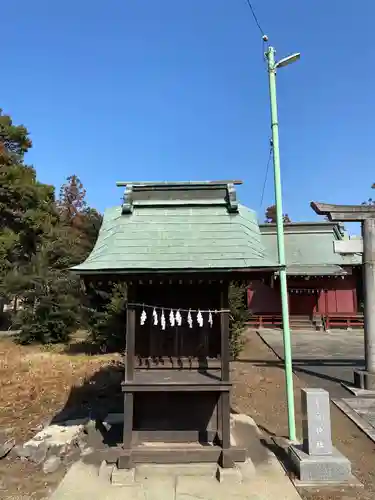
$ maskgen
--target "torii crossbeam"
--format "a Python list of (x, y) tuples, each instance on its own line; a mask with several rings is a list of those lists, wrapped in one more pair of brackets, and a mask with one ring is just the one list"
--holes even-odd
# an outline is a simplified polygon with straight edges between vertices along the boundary
[(354, 370), (354, 382), (356, 386), (366, 389), (375, 390), (375, 206), (369, 205), (338, 205), (315, 202), (311, 202), (312, 209), (319, 215), (326, 215), (330, 221), (345, 222), (360, 222), (362, 227), (363, 249), (362, 257), (363, 279), (364, 303), (364, 325), (365, 357), (365, 370)]

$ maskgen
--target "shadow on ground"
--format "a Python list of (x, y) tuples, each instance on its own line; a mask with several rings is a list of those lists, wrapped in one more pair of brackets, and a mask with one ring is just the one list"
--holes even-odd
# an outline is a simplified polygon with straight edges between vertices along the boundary
[(86, 340), (81, 340), (72, 342), (66, 345), (62, 351), (64, 354), (75, 355), (89, 355), (112, 354), (122, 352), (126, 349), (124, 348), (118, 349), (120, 348), (116, 346), (109, 346), (91, 341), (90, 338)]
[[(307, 375), (338, 384), (344, 383), (350, 385), (351, 383), (348, 379), (348, 373), (341, 372), (342, 369), (348, 370), (353, 370), (357, 368), (364, 368), (364, 361), (359, 359), (344, 359), (340, 358), (336, 359), (327, 359), (295, 358), (293, 361), (293, 372), (298, 375), (298, 374)], [(260, 367), (267, 367), (284, 368), (284, 363), (281, 359), (273, 360), (243, 359), (239, 359), (237, 363), (248, 363)]]
[(91, 423), (85, 427), (84, 445), (94, 451), (81, 458), (86, 462), (98, 466), (104, 458), (115, 462), (116, 447), (122, 442), (122, 431), (123, 425), (113, 425), (107, 430), (102, 422), (109, 413), (123, 413), (124, 403), (124, 397), (120, 386), (124, 376), (123, 363), (112, 363), (100, 369), (90, 377), (85, 380), (82, 385), (72, 387), (63, 409), (52, 418), (51, 424), (60, 424), (69, 425), (70, 420), (72, 425), (77, 424), (77, 420), (84, 419)]
[[(364, 365), (364, 361), (359, 359), (344, 359), (340, 358), (336, 359), (323, 359), (301, 358), (293, 358), (293, 365), (331, 367), (329, 366), (346, 367), (359, 367)], [(240, 363), (249, 363), (255, 366), (271, 366), (283, 367), (284, 363), (280, 360), (269, 360), (247, 359), (238, 359), (237, 362)]]
[(124, 372), (123, 364), (120, 362), (113, 362), (108, 365), (100, 369), (93, 375), (85, 380), (81, 386), (75, 386), (71, 388), (70, 393), (64, 407), (53, 419), (52, 423), (56, 423), (68, 420), (86, 417), (97, 420), (104, 418), (109, 413), (117, 413), (123, 409), (123, 396), (121, 390), (121, 381), (123, 380)]

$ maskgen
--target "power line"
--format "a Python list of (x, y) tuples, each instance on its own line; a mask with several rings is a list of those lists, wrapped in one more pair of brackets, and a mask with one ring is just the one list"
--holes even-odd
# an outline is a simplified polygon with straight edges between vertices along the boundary
[[(263, 59), (265, 59), (265, 48), (268, 41), (268, 38), (261, 26), (254, 9), (250, 0), (246, 0), (249, 8), (252, 14), (254, 20), (262, 36), (263, 42)], [(273, 149), (273, 145), (271, 140), (270, 142), (270, 147), (268, 159), (266, 169), (262, 192), (261, 196), (260, 207), (261, 208), (263, 204), (264, 197), (268, 174), (270, 163), (272, 157)]]
[(266, 168), (265, 177), (264, 181), (263, 186), (261, 197), (260, 205), (259, 207), (261, 208), (263, 204), (264, 197), (265, 191), (268, 175), (269, 168), (271, 159), (272, 158), (273, 148), (272, 141), (271, 143), (269, 153), (269, 155)]
[(262, 28), (255, 13), (254, 8), (253, 8), (251, 3), (250, 0), (246, 0), (251, 12), (255, 22), (263, 37), (264, 35), (265, 37), (265, 33)]

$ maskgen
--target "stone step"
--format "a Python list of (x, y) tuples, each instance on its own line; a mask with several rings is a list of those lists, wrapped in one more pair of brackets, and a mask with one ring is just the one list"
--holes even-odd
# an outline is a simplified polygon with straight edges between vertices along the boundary
[(291, 314), (290, 316), (291, 318), (304, 319), (310, 320), (311, 319), (309, 315), (302, 315), (304, 314), (299, 315), (295, 314)]
[(313, 332), (317, 330), (316, 329), (315, 327), (309, 325), (291, 324), (290, 327), (291, 328), (295, 330), (302, 330), (309, 331)]
[(310, 322), (296, 321), (290, 321), (290, 324), (295, 325), (301, 325), (309, 327), (313, 327), (314, 325), (314, 324)]
[(308, 318), (302, 318), (290, 317), (290, 322), (306, 323), (311, 324), (312, 324), (312, 320)]
[(293, 321), (310, 322), (312, 321), (311, 318), (307, 317), (299, 316), (290, 316), (290, 320)]
[(314, 328), (315, 326), (315, 325), (311, 320), (307, 320), (291, 319), (290, 317), (290, 325), (301, 325), (301, 326)]
[(313, 324), (309, 323), (294, 322), (290, 322), (290, 326), (295, 327), (305, 328), (310, 329), (315, 329), (315, 326)]

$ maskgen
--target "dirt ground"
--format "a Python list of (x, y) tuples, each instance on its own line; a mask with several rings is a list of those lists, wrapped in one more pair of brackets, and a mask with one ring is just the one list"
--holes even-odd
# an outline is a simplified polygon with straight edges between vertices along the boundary
[[(80, 398), (74, 398), (75, 388), (86, 387), (87, 402), (94, 396), (89, 392), (91, 377), (102, 368), (118, 360), (119, 356), (104, 355), (66, 354), (63, 346), (48, 349), (34, 346), (17, 346), (10, 340), (0, 340), (0, 431), (9, 437), (15, 438), (17, 444), (21, 444), (37, 433), (38, 425), (48, 423), (68, 405), (84, 407), (85, 403), (84, 395), (80, 393)], [(63, 469), (48, 475), (44, 474), (41, 467), (17, 458), (12, 451), (6, 458), (0, 460), (0, 499), (5, 500), (39, 500), (47, 497), (55, 488), (65, 473)], [(104, 387), (95, 387), (95, 391), (100, 392)]]
[[(284, 371), (279, 367), (274, 354), (255, 333), (251, 333), (239, 360), (232, 365), (232, 377), (234, 384), (232, 408), (236, 411), (250, 415), (267, 436), (287, 436), (288, 432), (285, 398), (285, 392)], [(299, 491), (304, 500), (373, 500), (375, 496), (375, 472), (374, 459), (375, 445), (362, 431), (331, 403), (332, 436), (334, 445), (351, 461), (353, 474), (363, 483), (364, 488), (341, 491), (330, 491), (326, 489), (319, 491)], [(300, 389), (307, 386), (303, 379), (294, 376), (294, 384), (297, 432), (301, 436)]]
[[(104, 392), (107, 398), (112, 382), (110, 370), (104, 370), (120, 360), (118, 355), (95, 355), (81, 354), (75, 345), (74, 352), (66, 352), (63, 347), (50, 349), (31, 346), (27, 347), (16, 346), (11, 340), (0, 340), (0, 429), (21, 444), (36, 433), (37, 426), (49, 421), (63, 410), (80, 407), (82, 414), (87, 414), (94, 400), (99, 401)], [(232, 378), (234, 383), (232, 410), (252, 416), (266, 436), (287, 436), (287, 424), (283, 370), (275, 364), (275, 356), (255, 333), (249, 333), (247, 343), (239, 361), (232, 364)], [(332, 406), (332, 428), (334, 445), (351, 460), (354, 473), (366, 487), (344, 492), (337, 491), (301, 492), (304, 500), (370, 500), (375, 498), (375, 468), (373, 461), (375, 446), (355, 425), (336, 408)], [(39, 466), (21, 460), (12, 453), (0, 461), (0, 500), (26, 499), (39, 500), (47, 498), (66, 472), (62, 469), (53, 474), (45, 475)], [(306, 386), (303, 380), (295, 377), (295, 388), (297, 421), (300, 430), (300, 388)], [(106, 375), (98, 377), (98, 372)]]

